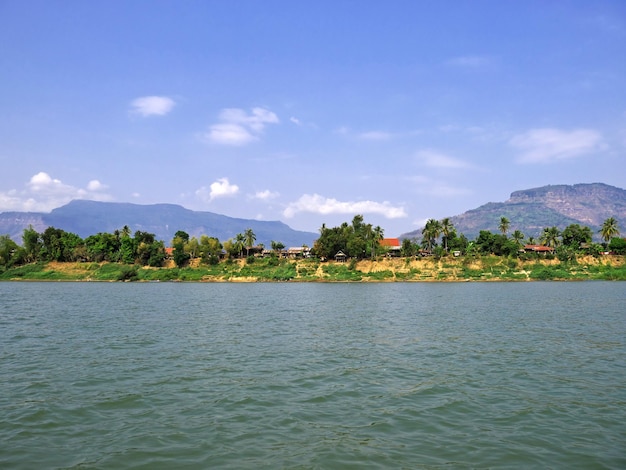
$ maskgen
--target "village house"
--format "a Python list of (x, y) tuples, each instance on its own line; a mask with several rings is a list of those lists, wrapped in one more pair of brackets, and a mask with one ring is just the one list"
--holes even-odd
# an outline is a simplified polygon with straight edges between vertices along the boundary
[(399, 238), (384, 238), (379, 241), (379, 245), (384, 248), (388, 257), (396, 257), (401, 256), (401, 243)]

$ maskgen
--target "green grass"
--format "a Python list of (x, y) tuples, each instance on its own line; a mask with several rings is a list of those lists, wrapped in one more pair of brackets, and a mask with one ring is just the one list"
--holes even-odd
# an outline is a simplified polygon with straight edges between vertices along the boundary
[(432, 271), (415, 268), (394, 273), (389, 269), (366, 273), (356, 270), (354, 263), (325, 263), (321, 265), (324, 276), (320, 279), (317, 273), (321, 263), (316, 260), (301, 260), (297, 263), (290, 260), (266, 259), (257, 259), (253, 262), (241, 263), (230, 261), (222, 262), (216, 265), (204, 265), (192, 268), (151, 268), (115, 263), (74, 263), (52, 269), (46, 263), (35, 263), (12, 268), (0, 267), (0, 280), (30, 280), (53, 281), (80, 280), (113, 281), (182, 281), (227, 280), (235, 278), (247, 278), (270, 282), (295, 280), (300, 281), (380, 281), (447, 280), (454, 276), (459, 279), (479, 280), (626, 280), (626, 266), (614, 266), (607, 264), (585, 265), (570, 261), (545, 266), (538, 261), (523, 268), (518, 260), (493, 257), (480, 257), (483, 264), (480, 269), (470, 268), (468, 263), (444, 263), (441, 269)]

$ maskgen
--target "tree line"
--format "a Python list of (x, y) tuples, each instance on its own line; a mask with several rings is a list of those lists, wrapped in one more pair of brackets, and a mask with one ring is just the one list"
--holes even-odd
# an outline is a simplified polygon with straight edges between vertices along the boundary
[[(7, 235), (0, 235), (0, 267), (4, 268), (37, 262), (110, 262), (155, 267), (161, 267), (170, 256), (178, 267), (184, 266), (192, 260), (199, 259), (201, 263), (216, 264), (223, 257), (238, 258), (248, 255), (256, 240), (256, 234), (249, 228), (242, 234), (238, 234), (233, 238), (222, 243), (217, 238), (203, 235), (198, 238), (189, 236), (185, 231), (176, 231), (169, 248), (152, 233), (137, 230), (133, 235), (128, 225), (112, 233), (102, 232), (83, 239), (76, 234), (50, 226), (40, 233), (30, 226), (23, 230), (21, 246)], [(279, 251), (285, 247), (281, 242), (272, 241), (272, 248)]]
[[(207, 264), (217, 264), (221, 258), (251, 258), (250, 251), (255, 247), (256, 237), (251, 228), (222, 243), (216, 238), (205, 235), (195, 238), (183, 231), (176, 232), (169, 248), (153, 234), (141, 231), (132, 234), (128, 226), (110, 233), (99, 233), (83, 239), (76, 234), (49, 226), (40, 234), (30, 226), (22, 233), (22, 245), (18, 245), (7, 235), (0, 235), (0, 267), (5, 268), (35, 262), (112, 262), (145, 266), (160, 267), (170, 255), (178, 267), (186, 266), (192, 259)], [(505, 217), (501, 217), (498, 234), (483, 229), (472, 242), (462, 234), (458, 235), (449, 218), (428, 220), (423, 228), (421, 240), (403, 239), (399, 255), (406, 257), (421, 255), (445, 256), (451, 252), (470, 255), (522, 256), (524, 245), (538, 244), (552, 248), (558, 259), (569, 260), (581, 253), (596, 255), (608, 250), (618, 254), (626, 254), (626, 240), (618, 237), (620, 233), (617, 220), (613, 217), (606, 219), (599, 232), (604, 244), (592, 243), (593, 233), (589, 227), (573, 223), (561, 231), (556, 227), (546, 227), (538, 238), (527, 237), (518, 229), (509, 234), (510, 221)], [(381, 227), (366, 223), (362, 215), (355, 215), (350, 224), (346, 222), (336, 227), (327, 227), (324, 223), (319, 230), (320, 234), (311, 251), (312, 255), (321, 259), (331, 259), (339, 252), (352, 259), (374, 259), (387, 249), (379, 244), (384, 237), (384, 231)], [(280, 257), (285, 247), (280, 241), (271, 241), (272, 256)]]

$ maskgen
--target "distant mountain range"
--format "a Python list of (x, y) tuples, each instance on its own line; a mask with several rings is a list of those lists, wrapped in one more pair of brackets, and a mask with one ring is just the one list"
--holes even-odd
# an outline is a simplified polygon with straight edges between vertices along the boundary
[[(510, 221), (509, 233), (519, 229), (526, 236), (538, 237), (545, 227), (557, 226), (561, 231), (570, 224), (589, 226), (596, 234), (606, 218), (615, 217), (618, 221), (622, 234), (626, 233), (626, 190), (600, 183), (560, 185), (550, 185), (537, 188), (513, 192), (506, 202), (491, 202), (457, 216), (449, 217), (458, 233), (462, 233), (470, 240), (475, 238), (481, 230), (488, 230), (498, 234), (500, 218), (504, 216)], [(421, 238), (421, 229), (403, 234), (400, 238)]]
[(9, 234), (16, 242), (21, 243), (23, 230), (30, 225), (38, 232), (42, 232), (50, 226), (74, 233), (83, 238), (102, 232), (110, 233), (127, 225), (133, 234), (137, 230), (154, 234), (168, 245), (178, 230), (182, 230), (193, 236), (209, 235), (224, 242), (251, 227), (256, 236), (256, 243), (262, 243), (269, 248), (272, 241), (281, 242), (287, 247), (311, 246), (318, 235), (312, 232), (296, 231), (280, 221), (263, 221), (233, 218), (209, 212), (187, 210), (180, 205), (166, 204), (142, 205), (127, 203), (117, 203), (75, 200), (48, 213), (10, 212), (0, 213), (0, 234)]
[[(74, 233), (83, 238), (101, 232), (111, 233), (127, 224), (133, 233), (138, 230), (155, 234), (157, 238), (169, 244), (177, 230), (182, 230), (193, 236), (209, 235), (225, 241), (250, 228), (255, 232), (257, 242), (269, 247), (272, 241), (281, 241), (286, 247), (307, 245), (312, 246), (319, 234), (311, 232), (297, 231), (279, 221), (263, 221), (234, 218), (209, 212), (187, 210), (180, 205), (166, 204), (145, 205), (75, 200), (48, 213), (12, 212), (0, 213), (0, 235), (9, 234), (16, 242), (21, 243), (23, 230), (30, 225), (40, 233), (50, 226)], [(462, 233), (470, 240), (476, 238), (481, 229), (499, 233), (499, 223), (502, 215), (510, 220), (509, 233), (519, 229), (527, 236), (538, 237), (545, 227), (557, 226), (561, 230), (572, 223), (588, 226), (596, 233), (608, 217), (615, 217), (618, 221), (622, 234), (626, 233), (626, 190), (600, 183), (593, 184), (553, 185), (513, 192), (506, 202), (492, 202), (450, 218), (458, 233)], [(421, 239), (421, 229), (403, 234), (400, 238)]]

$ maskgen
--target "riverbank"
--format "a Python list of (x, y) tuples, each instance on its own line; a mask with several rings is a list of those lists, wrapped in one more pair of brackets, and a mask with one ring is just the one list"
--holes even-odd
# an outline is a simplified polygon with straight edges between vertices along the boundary
[(626, 280), (626, 260), (624, 256), (583, 257), (575, 261), (562, 262), (556, 259), (519, 260), (492, 256), (448, 258), (437, 259), (429, 258), (386, 258), (375, 261), (366, 260), (355, 262), (320, 262), (316, 260), (285, 260), (257, 259), (250, 263), (245, 260), (224, 261), (214, 266), (194, 265), (179, 269), (172, 264), (161, 268), (154, 268), (112, 263), (37, 263), (10, 269), (0, 273), (0, 280), (99, 281), (167, 281), (224, 282), (276, 282), (281, 281), (304, 282), (354, 282), (513, 281), (554, 280)]

